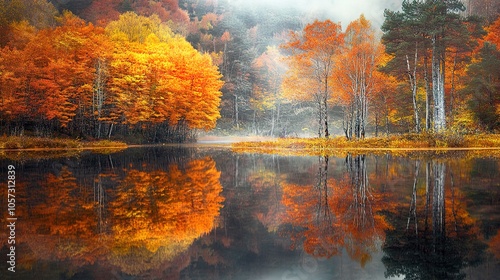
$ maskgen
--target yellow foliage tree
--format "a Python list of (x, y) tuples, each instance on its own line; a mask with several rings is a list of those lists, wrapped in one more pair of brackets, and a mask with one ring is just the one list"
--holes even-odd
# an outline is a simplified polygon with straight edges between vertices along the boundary
[(183, 37), (174, 35), (166, 25), (161, 24), (158, 18), (153, 16), (148, 18), (136, 15), (132, 13), (126, 13), (117, 21), (110, 23), (106, 29), (109, 35), (116, 43), (116, 47), (111, 65), (111, 72), (110, 89), (117, 103), (117, 115), (122, 117), (126, 124), (135, 124), (141, 122), (161, 123), (166, 121), (171, 127), (186, 126), (191, 129), (210, 129), (215, 127), (216, 120), (220, 117), (219, 110), (222, 82), (217, 67), (213, 65), (210, 55), (198, 53)]

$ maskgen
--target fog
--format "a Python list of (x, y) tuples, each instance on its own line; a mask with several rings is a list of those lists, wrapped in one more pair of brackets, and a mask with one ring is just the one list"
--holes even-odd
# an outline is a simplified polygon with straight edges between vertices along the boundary
[(251, 1), (243, 0), (231, 0), (230, 3), (235, 5), (248, 6), (254, 8), (265, 8), (270, 6), (274, 8), (278, 7), (299, 9), (304, 12), (305, 17), (308, 19), (320, 18), (318, 19), (329, 19), (335, 22), (340, 22), (343, 28), (344, 28), (352, 21), (358, 18), (362, 14), (373, 23), (374, 26), (379, 27), (382, 25), (384, 18), (383, 14), (385, 9), (395, 10), (399, 10), (403, 0), (255, 0)]

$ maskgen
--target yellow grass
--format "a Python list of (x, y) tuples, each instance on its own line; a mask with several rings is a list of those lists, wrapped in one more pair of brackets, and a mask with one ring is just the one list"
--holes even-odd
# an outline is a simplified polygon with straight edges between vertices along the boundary
[(97, 153), (106, 154), (114, 153), (127, 148), (126, 143), (115, 141), (103, 140), (88, 142), (84, 142), (72, 139), (25, 137), (4, 136), (0, 138), (0, 158), (3, 158), (20, 161), (32, 159), (46, 159), (66, 157), (76, 156), (86, 149), (90, 149)]
[(88, 142), (83, 142), (78, 140), (72, 139), (49, 138), (29, 137), (4, 136), (0, 138), (0, 149), (16, 150), (21, 149), (72, 149), (95, 148), (126, 148), (127, 146), (125, 143), (116, 141), (103, 140)]
[(411, 134), (397, 135), (386, 137), (379, 137), (367, 138), (363, 140), (348, 140), (344, 137), (336, 137), (327, 139), (321, 138), (283, 138), (272, 141), (258, 142), (246, 142), (234, 143), (232, 146), (233, 151), (238, 152), (268, 153), (273, 154), (301, 154), (316, 155), (358, 153), (385, 153), (387, 152), (405, 154), (425, 151), (428, 150), (434, 151), (461, 150), (479, 150), (483, 149), (494, 150), (491, 154), (497, 154), (500, 149), (500, 135), (496, 134), (470, 135), (446, 134), (425, 134)]

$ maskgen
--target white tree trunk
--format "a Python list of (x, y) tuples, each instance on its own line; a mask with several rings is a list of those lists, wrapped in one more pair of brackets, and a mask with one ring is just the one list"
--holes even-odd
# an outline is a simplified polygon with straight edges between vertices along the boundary
[(434, 120), (434, 132), (441, 132), (446, 129), (445, 106), (445, 101), (444, 78), (444, 62), (441, 55), (438, 44), (436, 35), (434, 35), (432, 39), (433, 48), (432, 59), (432, 78), (433, 88), (434, 110), (433, 118)]

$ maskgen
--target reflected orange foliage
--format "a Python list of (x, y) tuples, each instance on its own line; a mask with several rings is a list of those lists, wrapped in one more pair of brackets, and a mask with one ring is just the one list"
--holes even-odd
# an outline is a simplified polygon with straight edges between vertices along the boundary
[(380, 212), (385, 209), (384, 199), (385, 195), (377, 192), (368, 186), (357, 188), (350, 184), (348, 179), (341, 180), (329, 179), (325, 188), (316, 186), (300, 186), (292, 184), (284, 183), (282, 201), (286, 209), (283, 217), (283, 221), (290, 224), (295, 228), (304, 230), (290, 233), (295, 244), (300, 241), (303, 235), (303, 245), (306, 252), (317, 257), (331, 257), (340, 253), (344, 247), (351, 257), (363, 265), (371, 258), (371, 254), (376, 251), (376, 243), (384, 239), (384, 230), (389, 229), (390, 226)]
[(223, 199), (220, 195), (222, 188), (219, 181), (220, 172), (216, 170), (214, 161), (208, 158), (191, 161), (184, 170), (175, 165), (171, 166), (168, 171), (158, 171), (148, 172), (136, 170), (127, 171), (127, 176), (118, 187), (116, 199), (110, 205), (110, 211), (113, 218), (112, 239), (113, 263), (132, 274), (151, 268), (150, 260), (155, 256), (163, 260), (170, 259), (187, 248), (198, 237), (211, 231), (215, 225), (215, 219), (219, 214)]
[(495, 236), (489, 241), (489, 245), (490, 249), (498, 260), (500, 259), (500, 229)]
[[(68, 167), (64, 167), (56, 174), (50, 174), (42, 181), (36, 195), (42, 200), (30, 207), (30, 212), (23, 215), (30, 217), (30, 228), (18, 228), (20, 244), (27, 244), (31, 257), (26, 256), (24, 266), (33, 260), (68, 260), (76, 267), (91, 264), (97, 261), (110, 263), (131, 274), (136, 274), (159, 267), (167, 260), (171, 260), (181, 253), (186, 251), (195, 240), (213, 229), (224, 199), (221, 195), (222, 187), (219, 181), (220, 174), (211, 158), (194, 159), (183, 166), (173, 164), (166, 170), (147, 171), (148, 165), (140, 169), (127, 168), (123, 170), (126, 175), (122, 180), (115, 174), (100, 174), (93, 182), (94, 188), (83, 187), (76, 179)], [(113, 181), (118, 184), (117, 188), (104, 190), (101, 185), (103, 181)]]

